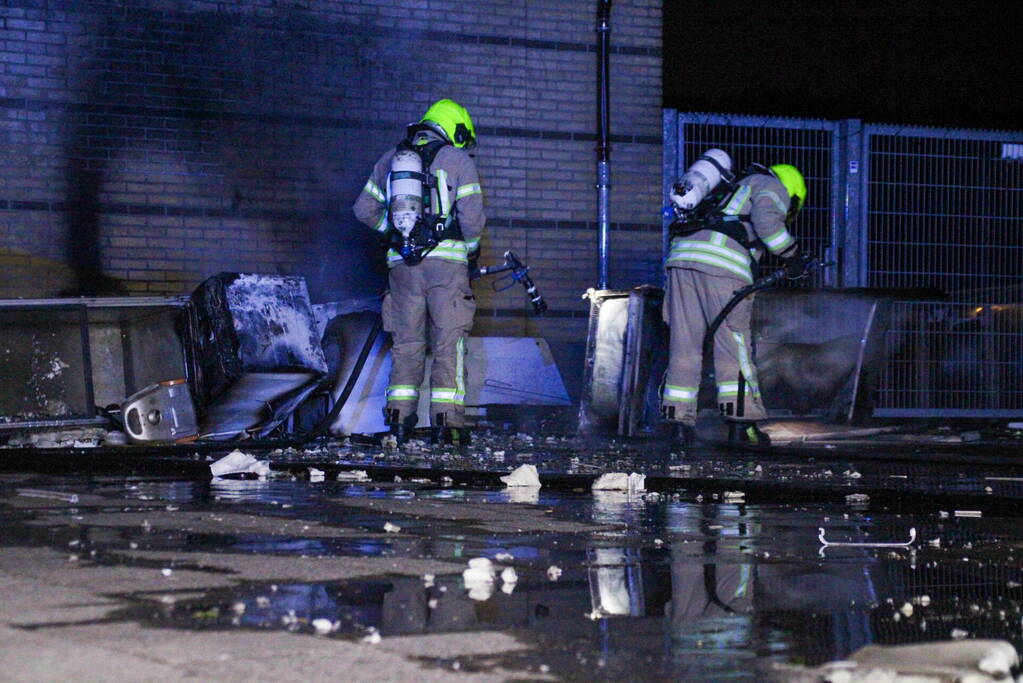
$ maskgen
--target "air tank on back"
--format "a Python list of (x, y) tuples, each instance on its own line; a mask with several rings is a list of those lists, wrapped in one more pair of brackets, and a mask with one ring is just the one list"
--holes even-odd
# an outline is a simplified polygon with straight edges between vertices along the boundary
[(732, 161), (729, 155), (721, 149), (713, 148), (708, 150), (693, 163), (682, 177), (672, 188), (669, 197), (677, 212), (685, 213), (695, 208), (720, 182), (723, 178), (729, 180), (733, 177), (731, 172), (732, 166)]
[(422, 160), (415, 151), (408, 149), (398, 149), (392, 158), (389, 185), (389, 212), (394, 226), (406, 237), (423, 215), (422, 184), (423, 173)]

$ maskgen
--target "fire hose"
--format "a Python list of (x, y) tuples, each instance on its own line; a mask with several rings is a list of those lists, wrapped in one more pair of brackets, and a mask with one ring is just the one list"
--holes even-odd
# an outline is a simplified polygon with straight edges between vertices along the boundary
[[(784, 280), (797, 280), (808, 276), (811, 272), (835, 265), (835, 261), (821, 262), (816, 256), (808, 256), (794, 263), (795, 267), (789, 265), (776, 269), (769, 274), (734, 292), (733, 296), (708, 326), (703, 339), (702, 350), (702, 358), (710, 358), (713, 353), (714, 339), (717, 331), (734, 308), (749, 296), (758, 291), (775, 286)], [(746, 379), (743, 374), (739, 372), (738, 391), (736, 402), (737, 416), (741, 418), (745, 399)], [(730, 423), (730, 440), (733, 436), (734, 423)]]

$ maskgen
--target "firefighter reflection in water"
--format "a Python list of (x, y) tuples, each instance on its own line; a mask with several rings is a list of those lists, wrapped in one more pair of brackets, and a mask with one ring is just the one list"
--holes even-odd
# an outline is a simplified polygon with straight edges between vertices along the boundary
[[(661, 397), (662, 417), (675, 427), (675, 440), (684, 448), (693, 445), (705, 331), (738, 290), (754, 281), (752, 267), (767, 250), (785, 260), (791, 272), (805, 266), (797, 244), (788, 229), (808, 194), (802, 174), (792, 165), (780, 164), (769, 167), (753, 164), (736, 177), (731, 174), (731, 159), (723, 150), (711, 149), (694, 163), (669, 195), (680, 218), (672, 224), (670, 250), (666, 260), (667, 284), (662, 314), (670, 329), (670, 351), (668, 369)], [(719, 411), (741, 441), (766, 444), (770, 439), (756, 424), (767, 417), (759, 390), (751, 343), (752, 296), (737, 305), (715, 333), (713, 352)]]
[(469, 282), (469, 267), (477, 259), (480, 239), (485, 222), (479, 177), (472, 158), (466, 152), (476, 145), (474, 125), (466, 108), (448, 98), (433, 103), (419, 123), (409, 125), (404, 140), (380, 157), (353, 208), (359, 220), (385, 237), (388, 245), (389, 288), (382, 305), (383, 328), (392, 334), (392, 369), (387, 390), (386, 423), (400, 445), (418, 422), (419, 388), (424, 378), (428, 337), (433, 357), (430, 381), (430, 409), (434, 442), (468, 444), (464, 419), (465, 369), (465, 340), (472, 325), (476, 305)]
[[(748, 550), (749, 539), (770, 539), (770, 547), (793, 548), (805, 544), (806, 527), (789, 525), (778, 519), (760, 518), (743, 504), (736, 506), (706, 503), (681, 513), (690, 518), (671, 520), (674, 526), (688, 530), (671, 540), (671, 599), (664, 606), (672, 640), (684, 644), (696, 639), (708, 641), (707, 648), (734, 648), (737, 642), (791, 641), (793, 651), (811, 660), (825, 661), (843, 657), (877, 639), (871, 617), (886, 595), (898, 594), (900, 588), (870, 549), (854, 548), (829, 549), (830, 554), (820, 561), (760, 559), (765, 554)], [(700, 547), (688, 542), (696, 533), (705, 539)], [(856, 540), (866, 540), (861, 531), (853, 531)], [(729, 628), (722, 628), (722, 619), (728, 619)]]

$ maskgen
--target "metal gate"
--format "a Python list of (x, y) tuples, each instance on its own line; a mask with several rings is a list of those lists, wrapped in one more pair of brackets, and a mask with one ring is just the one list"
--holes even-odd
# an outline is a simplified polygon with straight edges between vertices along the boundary
[(1023, 163), (1023, 133), (902, 127), (870, 124), (863, 128), (863, 145), (868, 161), (863, 179), (866, 222), (866, 284), (873, 287), (936, 288), (949, 295), (949, 302), (900, 301), (896, 305), (888, 341), (888, 362), (883, 372), (877, 414), (892, 416), (1013, 416), (1023, 414), (1023, 312), (1021, 290), (1023, 279)]
[[(811, 193), (796, 229), (803, 247), (839, 263), (815, 283), (827, 286), (887, 288), (900, 291), (886, 341), (887, 359), (881, 374), (875, 412), (879, 416), (1009, 417), (1023, 415), (1023, 133), (862, 124), (859, 120), (828, 121), (664, 111), (664, 195), (688, 165), (708, 147), (720, 146), (733, 155), (737, 168), (754, 161), (791, 163), (802, 169)], [(926, 289), (944, 296), (926, 296)]]
[[(675, 114), (670, 109), (664, 120), (665, 148), (664, 164), (665, 198), (674, 181), (708, 148), (717, 147), (724, 149), (732, 156), (734, 169), (741, 169), (753, 164), (791, 163), (800, 169), (806, 179), (809, 194), (800, 218), (799, 238), (804, 247), (819, 254), (831, 254), (837, 227), (832, 209), (835, 204), (833, 178), (836, 174), (837, 157), (833, 153), (836, 124), (828, 121), (770, 117), (730, 116), (711, 114)], [(833, 273), (827, 272), (812, 284), (834, 284)], [(768, 269), (776, 265), (773, 260), (766, 260), (761, 264)], [(668, 240), (665, 230), (665, 255)]]

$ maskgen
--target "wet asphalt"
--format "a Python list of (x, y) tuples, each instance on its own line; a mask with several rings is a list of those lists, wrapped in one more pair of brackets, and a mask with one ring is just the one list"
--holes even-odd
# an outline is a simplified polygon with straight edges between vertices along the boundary
[[(56, 644), (69, 662), (84, 652), (101, 661), (135, 658), (112, 671), (112, 679), (202, 676), (216, 680), (270, 679), (286, 661), (295, 675), (316, 678), (324, 656), (373, 664), (346, 670), (352, 680), (400, 678), (619, 680), (781, 680), (777, 665), (815, 665), (847, 656), (863, 645), (996, 637), (1023, 647), (1023, 509), (1016, 503), (1023, 486), (1023, 468), (927, 461), (925, 453), (897, 444), (886, 447), (907, 457), (858, 459), (855, 445), (790, 454), (708, 448), (688, 454), (666, 445), (519, 436), (484, 438), (468, 451), (437, 450), (419, 442), (399, 452), (331, 444), (269, 454), (272, 477), (210, 479), (205, 457), (102, 466), (65, 463), (63, 475), (8, 467), (0, 479), (1, 628), (13, 637), (0, 650), (13, 679), (38, 679), (35, 652)], [(646, 493), (592, 492), (588, 486), (600, 472), (646, 472)], [(506, 489), (496, 478), (523, 463), (538, 466), (542, 489)], [(228, 653), (226, 660), (197, 654), (199, 645)], [(463, 574), (478, 557), (490, 560), (482, 572)], [(1003, 444), (992, 448), (1012, 457), (1016, 446)]]

